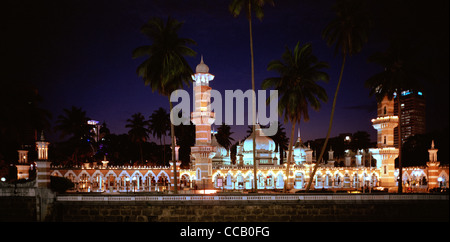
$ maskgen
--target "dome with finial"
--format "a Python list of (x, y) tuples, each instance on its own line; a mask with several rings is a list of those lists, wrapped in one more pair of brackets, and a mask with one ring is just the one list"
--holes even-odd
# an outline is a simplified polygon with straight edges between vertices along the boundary
[(209, 68), (203, 61), (203, 56), (201, 56), (201, 60), (200, 64), (197, 65), (196, 69), (196, 73), (209, 73)]
[[(275, 151), (276, 146), (274, 141), (270, 138), (262, 134), (262, 130), (259, 124), (260, 123), (257, 123), (255, 128), (256, 138), (255, 136), (256, 150), (259, 151), (267, 151), (271, 152)], [(245, 152), (252, 151), (253, 151), (253, 134), (252, 134), (244, 141), (243, 148)]]
[(216, 153), (214, 157), (212, 158), (222, 158), (227, 156), (227, 150), (222, 146), (218, 143), (215, 133), (213, 133), (211, 140), (211, 146), (213, 146), (217, 147), (216, 149)]

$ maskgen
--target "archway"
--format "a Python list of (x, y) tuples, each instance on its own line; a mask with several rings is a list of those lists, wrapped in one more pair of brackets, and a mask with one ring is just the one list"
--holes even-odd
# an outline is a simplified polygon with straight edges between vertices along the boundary
[(296, 172), (295, 174), (294, 181), (294, 188), (297, 189), (303, 189), (304, 185), (304, 174), (300, 172)]

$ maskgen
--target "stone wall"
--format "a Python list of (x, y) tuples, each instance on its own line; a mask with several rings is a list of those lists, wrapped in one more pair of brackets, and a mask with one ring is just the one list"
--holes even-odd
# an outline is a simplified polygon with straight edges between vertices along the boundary
[(254, 202), (231, 201), (211, 202), (116, 202), (56, 202), (52, 207), (51, 216), (47, 218), (51, 221), (92, 221), (101, 222), (105, 221), (118, 222), (234, 222), (238, 221), (245, 222), (285, 222), (292, 221), (296, 222), (315, 221), (445, 221), (449, 222), (448, 200), (436, 201), (381, 201), (373, 202), (349, 201), (303, 201), (266, 202), (262, 201)]
[(0, 222), (32, 222), (37, 221), (36, 204), (36, 198), (34, 197), (12, 196), (8, 197), (4, 197), (0, 196)]
[(15, 221), (48, 221), (79, 222), (83, 221), (102, 222), (229, 222), (275, 222), (336, 221), (449, 221), (449, 204), (448, 195), (417, 195), (413, 194), (397, 195), (321, 195), (284, 195), (232, 196), (203, 196), (163, 195), (159, 196), (123, 195), (105, 195), (79, 194), (56, 196), (47, 189), (19, 188), (3, 188), (0, 197), (0, 221), (4, 222)]

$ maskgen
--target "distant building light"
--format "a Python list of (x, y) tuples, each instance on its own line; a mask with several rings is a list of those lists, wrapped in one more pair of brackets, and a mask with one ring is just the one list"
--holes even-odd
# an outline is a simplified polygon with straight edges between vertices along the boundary
[(422, 95), (422, 92), (418, 92), (418, 95)]
[(411, 91), (407, 90), (409, 91), (402, 91), (401, 95), (404, 96), (411, 94)]
[(93, 120), (89, 120), (86, 122), (90, 125), (96, 125), (100, 122), (99, 121)]

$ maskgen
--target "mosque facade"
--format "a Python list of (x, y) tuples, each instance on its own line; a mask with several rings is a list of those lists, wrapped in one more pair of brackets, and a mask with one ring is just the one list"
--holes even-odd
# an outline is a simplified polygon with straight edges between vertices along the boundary
[[(75, 167), (50, 166), (48, 159), (48, 143), (42, 135), (40, 140), (36, 142), (38, 153), (38, 160), (32, 164), (37, 165), (37, 186), (46, 187), (50, 181), (49, 176), (65, 177), (75, 183), (75, 191), (112, 193), (123, 192), (146, 192), (174, 190), (173, 164), (177, 166), (178, 190), (182, 193), (188, 193), (197, 190), (220, 191), (231, 190), (246, 191), (254, 189), (254, 162), (256, 162), (256, 188), (260, 191), (273, 191), (282, 189), (286, 186), (293, 191), (305, 189), (309, 181), (313, 179), (311, 189), (348, 190), (359, 190), (363, 188), (396, 191), (398, 184), (398, 173), (394, 161), (398, 154), (398, 149), (394, 147), (394, 129), (398, 123), (398, 117), (394, 115), (394, 103), (386, 98), (378, 104), (377, 118), (372, 119), (373, 126), (377, 131), (377, 147), (369, 149), (369, 153), (377, 161), (375, 166), (366, 166), (362, 160), (363, 152), (347, 153), (343, 167), (336, 167), (332, 149), (328, 153), (328, 161), (324, 164), (317, 164), (313, 150), (303, 143), (299, 135), (293, 147), (292, 162), (287, 171), (286, 162), (281, 160), (274, 141), (264, 134), (258, 123), (255, 129), (256, 157), (253, 161), (253, 142), (252, 135), (237, 146), (236, 163), (231, 162), (230, 151), (220, 145), (211, 130), (211, 125), (215, 119), (215, 114), (210, 109), (210, 89), (209, 83), (215, 76), (209, 73), (209, 68), (202, 60), (193, 76), (194, 101), (195, 105), (190, 119), (196, 127), (196, 136), (195, 145), (191, 147), (192, 162), (190, 169), (180, 169), (181, 162), (172, 162), (167, 167), (131, 166), (109, 166), (107, 161)], [(449, 187), (449, 165), (441, 165), (437, 158), (438, 149), (435, 149), (433, 141), (429, 150), (429, 160), (425, 166), (403, 168), (403, 175), (401, 180), (406, 188), (415, 191), (425, 191), (437, 187)], [(29, 165), (25, 151), (19, 151), (18, 177), (26, 178)], [(315, 176), (311, 177), (315, 165), (319, 165)], [(178, 145), (175, 151), (178, 160)]]

